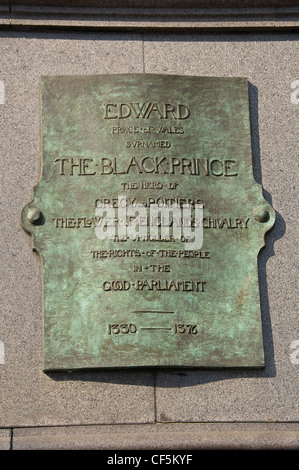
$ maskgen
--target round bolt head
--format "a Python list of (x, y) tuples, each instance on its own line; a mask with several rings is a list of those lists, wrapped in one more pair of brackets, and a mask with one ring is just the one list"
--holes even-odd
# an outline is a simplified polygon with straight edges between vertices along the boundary
[(267, 222), (269, 219), (269, 214), (268, 210), (264, 207), (259, 207), (255, 209), (253, 214), (255, 219), (256, 220), (260, 222)]
[(31, 224), (35, 224), (40, 220), (41, 216), (41, 211), (37, 208), (33, 207), (28, 209), (27, 218), (27, 219)]

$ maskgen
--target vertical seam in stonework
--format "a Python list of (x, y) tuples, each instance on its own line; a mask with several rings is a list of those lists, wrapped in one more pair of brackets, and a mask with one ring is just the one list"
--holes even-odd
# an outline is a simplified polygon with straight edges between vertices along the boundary
[(156, 397), (156, 391), (157, 375), (157, 371), (154, 371), (154, 421), (156, 425), (157, 421), (157, 414)]
[(142, 33), (142, 53), (143, 69), (143, 73), (145, 73), (145, 55), (144, 51), (145, 53), (144, 48), (144, 33)]
[(10, 443), (10, 450), (13, 450), (13, 428), (11, 428)]

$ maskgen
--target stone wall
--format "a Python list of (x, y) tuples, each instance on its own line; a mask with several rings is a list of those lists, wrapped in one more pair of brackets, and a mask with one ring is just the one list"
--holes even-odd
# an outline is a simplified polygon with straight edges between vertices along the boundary
[[(129, 12), (120, 1), (105, 11), (100, 11), (97, 2), (91, 2), (87, 11), (79, 1), (76, 11), (56, 2), (27, 2), (26, 6), (2, 1), (0, 25), (0, 85), (1, 195), (1, 304), (0, 327), (0, 449), (112, 448), (193, 448), (298, 448), (299, 436), (298, 378), (299, 370), (298, 283), (298, 115), (299, 111), (298, 40), (298, 9), (295, 2), (269, 2), (260, 10), (248, 2), (248, 10), (238, 9), (237, 2), (231, 2), (229, 11), (204, 9), (210, 2), (189, 2), (189, 7), (172, 10), (155, 9), (153, 2), (148, 2), (148, 10), (133, 2)], [(31, 250), (31, 240), (20, 225), (21, 210), (32, 198), (32, 189), (40, 179), (40, 113), (39, 90), (41, 75), (105, 74), (107, 73), (150, 73), (207, 76), (248, 77), (249, 83), (252, 129), (253, 164), (256, 181), (263, 185), (265, 198), (276, 210), (276, 224), (266, 238), (266, 246), (261, 251), (258, 262), (266, 367), (260, 370), (140, 370), (65, 372), (44, 374), (42, 367), (43, 308), (40, 258)], [(135, 16), (133, 7), (139, 9)], [(216, 9), (224, 2), (217, 2)]]

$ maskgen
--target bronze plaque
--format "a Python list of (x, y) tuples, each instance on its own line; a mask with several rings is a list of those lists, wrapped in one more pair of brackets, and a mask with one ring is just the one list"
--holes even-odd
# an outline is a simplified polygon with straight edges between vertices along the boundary
[(33, 236), (33, 247), (41, 256), (43, 275), (44, 328), (44, 370), (64, 370), (129, 367), (263, 367), (264, 360), (257, 267), (257, 255), (264, 243), (264, 235), (274, 224), (275, 212), (264, 199), (261, 186), (253, 179), (247, 79), (140, 74), (96, 76), (44, 76), (41, 81), (42, 123), (42, 174), (31, 201), (22, 211), (22, 225)]

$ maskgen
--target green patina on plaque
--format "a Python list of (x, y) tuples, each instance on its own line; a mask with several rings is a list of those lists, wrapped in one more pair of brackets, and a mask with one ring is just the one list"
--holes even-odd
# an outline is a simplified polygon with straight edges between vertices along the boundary
[[(33, 200), (22, 211), (22, 225), (33, 236), (33, 248), (41, 255), (43, 274), (44, 332), (44, 370), (63, 370), (122, 367), (263, 367), (264, 361), (257, 265), (258, 252), (264, 244), (264, 235), (274, 224), (275, 212), (263, 197), (261, 186), (253, 179), (247, 79), (134, 74), (95, 76), (45, 76), (41, 82), (42, 122), (42, 176), (34, 191)], [(170, 206), (179, 208), (181, 226), (169, 210)], [(199, 222), (194, 214), (197, 207), (204, 217)], [(160, 214), (151, 211), (157, 206), (167, 210)], [(173, 236), (174, 226), (179, 227), (181, 237)], [(169, 230), (169, 236), (160, 236), (162, 227)], [(191, 232), (194, 243), (186, 237)], [(155, 225), (159, 233), (150, 232)], [(126, 221), (120, 229), (119, 220)]]

